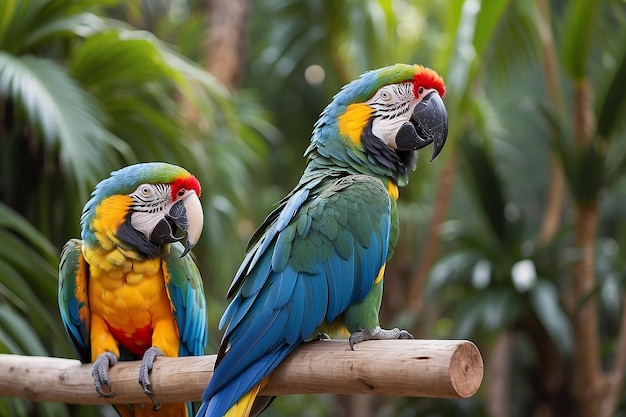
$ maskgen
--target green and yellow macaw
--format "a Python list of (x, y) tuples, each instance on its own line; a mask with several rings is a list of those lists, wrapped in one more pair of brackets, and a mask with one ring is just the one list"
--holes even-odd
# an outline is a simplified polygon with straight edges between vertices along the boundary
[(119, 360), (142, 360), (138, 381), (153, 404), (115, 405), (121, 417), (136, 416), (180, 417), (192, 415), (191, 403), (159, 404), (153, 399), (149, 375), (156, 357), (162, 355), (174, 357), (204, 354), (207, 336), (205, 299), (199, 271), (188, 253), (199, 239), (203, 224), (203, 214), (200, 202), (200, 185), (197, 179), (183, 168), (165, 163), (143, 163), (122, 168), (98, 184), (84, 208), (81, 219), (81, 240), (71, 238), (63, 248), (60, 261), (58, 299), (62, 320), (70, 340), (81, 362), (94, 362), (92, 373), (96, 391), (103, 397), (115, 396), (107, 371)]
[(432, 160), (441, 152), (447, 136), (447, 113), (442, 100), (445, 90), (443, 79), (435, 72), (422, 66), (398, 64), (366, 73), (343, 88), (326, 108), (315, 125), (310, 146), (307, 150), (308, 164), (297, 186), (284, 198), (251, 238), (247, 253), (228, 292), (231, 301), (219, 324), (225, 330), (213, 376), (204, 393), (198, 417), (243, 416), (257, 413), (267, 405), (267, 399), (254, 399), (277, 365), (301, 342), (327, 333), (330, 329), (345, 328), (350, 332), (349, 345), (372, 339), (413, 338), (406, 330), (380, 328), (378, 317), (382, 294), (384, 268), (397, 242), (399, 228), (396, 203), (398, 187), (407, 184), (409, 170), (415, 169), (418, 149), (433, 143)]

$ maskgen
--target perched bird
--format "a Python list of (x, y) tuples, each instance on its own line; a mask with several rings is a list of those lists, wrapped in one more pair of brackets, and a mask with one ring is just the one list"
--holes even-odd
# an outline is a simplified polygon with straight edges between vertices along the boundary
[(399, 64), (368, 72), (342, 88), (322, 113), (314, 127), (311, 143), (306, 152), (308, 164), (297, 186), (278, 204), (251, 238), (246, 255), (228, 292), (231, 301), (220, 322), (220, 329), (225, 328), (213, 377), (205, 390), (197, 416), (244, 416), (257, 413), (267, 405), (268, 398), (255, 398), (277, 365), (301, 342), (320, 336), (325, 337), (330, 330), (344, 328), (350, 332), (349, 345), (372, 339), (413, 338), (406, 330), (380, 328), (378, 318), (385, 266), (397, 242), (399, 228), (396, 202), (399, 187), (407, 184), (409, 171), (415, 169), (418, 149), (433, 143), (432, 161), (440, 152), (446, 140), (448, 125), (446, 110), (442, 100), (445, 90), (443, 79), (434, 71), (419, 65)]
[(122, 417), (141, 416), (179, 417), (192, 415), (191, 403), (160, 404), (153, 399), (149, 374), (156, 356), (180, 356), (203, 355), (206, 343), (206, 306), (200, 274), (188, 251), (198, 242), (203, 226), (203, 215), (200, 199), (200, 185), (197, 179), (183, 168), (165, 163), (143, 163), (122, 168), (98, 184), (84, 208), (81, 217), (81, 240), (71, 238), (63, 248), (60, 261), (58, 299), (62, 320), (71, 343), (81, 361), (94, 363), (92, 372), (96, 391), (102, 397), (113, 397), (115, 393), (108, 376), (108, 369), (119, 360), (142, 360), (138, 380), (153, 404), (115, 405), (116, 410)]

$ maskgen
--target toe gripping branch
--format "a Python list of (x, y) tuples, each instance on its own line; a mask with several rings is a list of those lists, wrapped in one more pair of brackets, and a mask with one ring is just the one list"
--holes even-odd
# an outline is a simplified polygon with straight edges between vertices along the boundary
[[(107, 398), (111, 398), (115, 396), (115, 393), (112, 388), (108, 373), (109, 368), (113, 366), (117, 363), (117, 357), (112, 353), (107, 351), (99, 355), (94, 363), (92, 370), (93, 381), (97, 393), (102, 397)], [(103, 385), (107, 387), (109, 392), (104, 392)]]
[(354, 350), (354, 345), (368, 340), (384, 340), (407, 339), (413, 339), (413, 335), (407, 331), (396, 328), (390, 329), (383, 329), (379, 326), (377, 326), (372, 329), (362, 329), (359, 331), (352, 333), (349, 339), (349, 344), (351, 349)]
[(150, 399), (153, 405), (153, 410), (156, 411), (160, 410), (161, 406), (159, 402), (154, 399), (151, 383), (149, 375), (153, 367), (154, 362), (157, 356), (163, 356), (163, 354), (157, 347), (152, 347), (147, 349), (143, 357), (140, 367), (138, 382), (141, 385), (144, 392)]

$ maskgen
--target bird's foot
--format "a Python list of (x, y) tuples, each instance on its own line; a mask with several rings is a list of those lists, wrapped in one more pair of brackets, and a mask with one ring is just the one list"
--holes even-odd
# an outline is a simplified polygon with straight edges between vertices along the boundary
[(326, 340), (330, 340), (331, 339), (329, 335), (327, 333), (321, 332), (317, 334), (313, 340), (318, 341)]
[[(112, 385), (109, 378), (108, 373), (109, 368), (113, 366), (117, 363), (117, 357), (112, 353), (107, 351), (99, 355), (93, 365), (92, 370), (92, 375), (96, 391), (101, 397), (110, 398), (114, 397), (115, 393), (112, 388)], [(109, 392), (103, 392), (103, 385), (107, 386)]]
[(412, 334), (405, 330), (401, 330), (397, 328), (389, 329), (381, 329), (378, 325), (372, 329), (362, 329), (359, 331), (352, 333), (349, 339), (349, 344), (351, 349), (354, 350), (354, 345), (361, 342), (369, 340), (384, 340), (407, 339), (413, 339)]
[(157, 356), (163, 356), (163, 354), (157, 347), (151, 347), (144, 352), (140, 367), (139, 376), (138, 380), (143, 389), (144, 393), (149, 397), (153, 405), (153, 410), (157, 411), (161, 408), (161, 404), (154, 399), (150, 380), (149, 375), (153, 367), (153, 364)]

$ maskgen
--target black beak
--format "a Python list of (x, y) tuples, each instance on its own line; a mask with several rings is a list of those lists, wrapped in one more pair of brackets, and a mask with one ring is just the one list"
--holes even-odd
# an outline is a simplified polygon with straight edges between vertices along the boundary
[(418, 103), (413, 111), (411, 122), (407, 122), (400, 128), (396, 137), (396, 145), (398, 150), (419, 150), (433, 143), (433, 151), (430, 161), (434, 160), (439, 154), (443, 148), (448, 135), (448, 118), (445, 106), (441, 98), (437, 92), (434, 91), (429, 94), (419, 103)]
[[(188, 198), (185, 198), (173, 204), (167, 214), (157, 223), (150, 236), (150, 240), (154, 243), (161, 244), (172, 243), (185, 240), (185, 248), (181, 256), (185, 256), (195, 245), (198, 241), (202, 229), (203, 221), (202, 209), (199, 199), (193, 192)], [(181, 236), (176, 235), (181, 232)]]
[[(157, 223), (150, 236), (150, 241), (157, 244), (162, 244), (173, 243), (184, 239), (189, 225), (187, 220), (185, 207), (181, 200), (173, 205), (166, 216)], [(181, 236), (176, 236), (176, 234), (180, 229), (184, 234)]]

